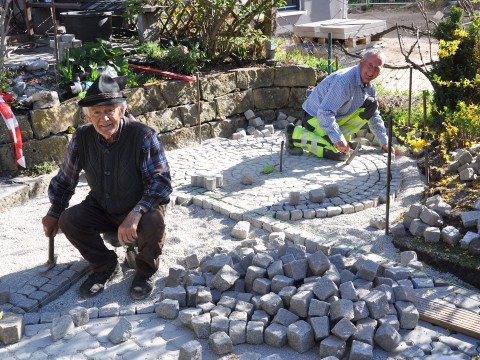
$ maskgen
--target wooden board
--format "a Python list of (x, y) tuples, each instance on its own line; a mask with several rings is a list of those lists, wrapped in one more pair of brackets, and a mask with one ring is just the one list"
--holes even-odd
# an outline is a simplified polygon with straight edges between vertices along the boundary
[(348, 19), (333, 19), (329, 20), (309, 23), (294, 26), (294, 32), (296, 36), (316, 38), (324, 38), (328, 37), (328, 33), (332, 33), (332, 39), (339, 39), (343, 40), (353, 38), (361, 38), (374, 35), (383, 31), (386, 29), (386, 20), (370, 20)]
[(420, 316), (420, 319), (469, 336), (480, 339), (480, 315), (477, 314), (471, 311), (455, 307), (455, 306), (416, 297), (416, 306)]

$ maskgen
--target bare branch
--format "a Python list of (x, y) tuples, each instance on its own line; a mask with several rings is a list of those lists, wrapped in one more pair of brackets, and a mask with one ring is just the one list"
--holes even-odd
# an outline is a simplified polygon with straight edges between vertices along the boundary
[(6, 38), (8, 31), (9, 26), (8, 22), (9, 16), (9, 12), (11, 0), (1, 1), (0, 14), (0, 75), (3, 75), (4, 69), (4, 61), (7, 55), (7, 49)]

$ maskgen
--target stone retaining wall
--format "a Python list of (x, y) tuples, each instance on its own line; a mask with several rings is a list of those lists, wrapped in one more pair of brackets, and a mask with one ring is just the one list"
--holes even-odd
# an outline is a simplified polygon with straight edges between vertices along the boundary
[[(198, 122), (197, 83), (171, 80), (138, 88), (123, 90), (128, 99), (129, 112), (158, 132), (165, 148), (172, 149), (199, 142), (199, 126), (203, 140), (214, 137), (230, 137), (237, 128), (246, 128), (247, 122), (243, 113), (250, 108), (267, 123), (272, 123), (280, 111), (298, 118), (304, 117), (301, 105), (305, 98), (306, 89), (316, 84), (318, 80), (315, 70), (309, 67), (291, 65), (289, 66), (239, 69), (200, 78), (201, 126)], [(62, 162), (69, 140), (68, 132), (86, 122), (75, 98), (57, 107), (30, 111), (29, 115), (16, 115), (22, 132), (24, 154), (28, 167), (48, 161)], [(0, 173), (11, 173), (18, 170), (14, 160), (14, 150), (12, 140), (3, 121), (0, 125)]]

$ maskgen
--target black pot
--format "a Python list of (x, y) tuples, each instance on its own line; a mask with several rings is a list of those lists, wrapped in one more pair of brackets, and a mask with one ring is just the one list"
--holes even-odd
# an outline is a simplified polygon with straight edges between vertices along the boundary
[(111, 40), (112, 32), (112, 12), (81, 11), (73, 11), (69, 12), (62, 12), (61, 15), (67, 33), (74, 34), (76, 39), (80, 39), (84, 42), (90, 42), (94, 41), (98, 38), (109, 41)]

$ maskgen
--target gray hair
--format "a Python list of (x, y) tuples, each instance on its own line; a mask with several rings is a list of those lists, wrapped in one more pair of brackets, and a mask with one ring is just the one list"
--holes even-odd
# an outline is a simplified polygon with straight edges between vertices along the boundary
[[(119, 105), (123, 108), (123, 112), (122, 117), (124, 116), (127, 109), (127, 101), (125, 100), (116, 104)], [(87, 109), (90, 107), (82, 107), (82, 115), (84, 116), (88, 116)]]
[(363, 57), (362, 55), (362, 60), (366, 60), (367, 59), (371, 56), (375, 56), (379, 57), (382, 61), (382, 63), (385, 63), (385, 54), (378, 48), (373, 48), (364, 52)]

